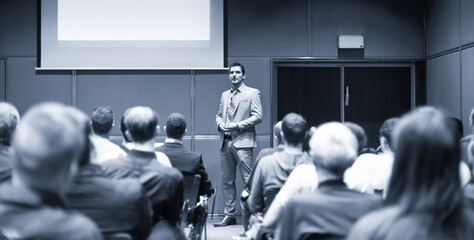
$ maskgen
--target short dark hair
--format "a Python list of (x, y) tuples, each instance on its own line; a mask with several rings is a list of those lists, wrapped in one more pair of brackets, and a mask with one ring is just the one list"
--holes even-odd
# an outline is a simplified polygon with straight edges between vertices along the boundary
[(180, 139), (183, 135), (186, 129), (187, 123), (184, 115), (180, 113), (172, 113), (168, 118), (167, 122), (166, 123), (166, 133), (169, 138)]
[(392, 147), (392, 133), (395, 127), (400, 120), (399, 118), (389, 118), (383, 123), (379, 131), (380, 137), (384, 137), (386, 139), (389, 146)]
[(363, 128), (359, 125), (355, 123), (351, 122), (344, 122), (344, 125), (349, 128), (349, 129), (355, 136), (358, 142), (358, 153), (360, 154), (362, 149), (366, 147), (367, 143), (367, 137), (365, 132)]
[(4, 102), (0, 102), (0, 144), (7, 145), (5, 146), (10, 146), (11, 140), (13, 133), (15, 130), (20, 119), (19, 118), (19, 114), (17, 110), (12, 104)]
[(306, 121), (304, 117), (296, 113), (289, 113), (283, 118), (282, 123), (282, 131), (287, 142), (288, 143), (294, 145), (301, 143), (302, 143), (306, 135)]
[(245, 75), (245, 68), (241, 63), (237, 62), (233, 62), (229, 67), (229, 71), (232, 67), (239, 66), (241, 68), (242, 74), (243, 75)]
[(156, 113), (149, 107), (137, 106), (130, 109), (126, 115), (124, 120), (128, 131), (129, 131), (132, 138), (132, 141), (142, 143), (154, 138), (156, 130), (156, 127), (158, 123), (158, 117)]
[(462, 121), (460, 119), (452, 117), (448, 117), (446, 120), (446, 122), (447, 126), (451, 129), (457, 140), (462, 138), (464, 134)]
[(109, 133), (113, 125), (114, 119), (114, 112), (112, 108), (104, 105), (105, 106), (100, 106), (95, 109), (94, 110), (92, 114), (92, 127), (94, 132), (98, 135), (104, 135)]

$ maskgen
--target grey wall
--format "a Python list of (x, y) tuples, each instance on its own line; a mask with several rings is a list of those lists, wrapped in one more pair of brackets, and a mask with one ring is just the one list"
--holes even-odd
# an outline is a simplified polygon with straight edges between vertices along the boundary
[(454, 0), (450, 1), (436, 0), (428, 0), (426, 7), (426, 49), (427, 59), (426, 63), (427, 85), (427, 103), (444, 108), (451, 116), (462, 119), (465, 131), (465, 135), (470, 134), (469, 121), (469, 115), (471, 110), (474, 106), (474, 95), (471, 93), (474, 86), (474, 72), (472, 68), (474, 61), (474, 29), (471, 27), (474, 22), (474, 2), (467, 0)]
[[(217, 145), (218, 137), (214, 121), (221, 92), (230, 87), (225, 71), (78, 71), (76, 76), (72, 76), (72, 71), (48, 72), (35, 72), (37, 41), (37, 0), (24, 0), (22, 1), (0, 1), (0, 94), (0, 98), (14, 103), (22, 113), (33, 104), (41, 101), (52, 100), (72, 104), (89, 113), (98, 105), (107, 104), (115, 108), (118, 118), (126, 108), (136, 105), (150, 105), (160, 114), (162, 124), (171, 112), (178, 111), (186, 115), (189, 125), (185, 144), (203, 153), (205, 165), (214, 184), (220, 186), (220, 172), (219, 153)], [(295, 1), (279, 0), (228, 0), (228, 62), (239, 61), (247, 67), (247, 85), (261, 89), (264, 111), (264, 120), (257, 128), (259, 147), (254, 151), (270, 146), (271, 121), (271, 103), (272, 61), (284, 58), (307, 57), (332, 60), (338, 58), (337, 36), (341, 34), (361, 34), (365, 36), (365, 59), (402, 60), (424, 59), (423, 1), (399, 0), (380, 1), (376, 0), (299, 0)], [(223, 213), (222, 194), (219, 190), (216, 213)], [(113, 129), (114, 141), (120, 142), (118, 126)]]

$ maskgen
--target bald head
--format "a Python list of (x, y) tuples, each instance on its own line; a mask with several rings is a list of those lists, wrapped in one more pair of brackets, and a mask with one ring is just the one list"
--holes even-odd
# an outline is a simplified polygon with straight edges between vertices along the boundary
[(310, 148), (310, 153), (316, 166), (319, 168), (323, 168), (328, 171), (338, 176), (342, 177), (346, 169), (352, 165), (357, 156), (358, 145), (356, 137), (354, 135), (347, 127), (340, 123), (334, 122), (330, 122), (322, 125), (316, 129), (309, 142)]
[(0, 102), (0, 144), (6, 145), (9, 146), (11, 142), (11, 138), (15, 130), (20, 119), (20, 118), (19, 114), (17, 110), (12, 104), (4, 102)]
[(133, 142), (143, 143), (150, 140), (154, 138), (156, 129), (158, 122), (158, 116), (150, 107), (138, 106), (134, 107), (127, 111), (126, 115), (124, 117), (125, 125), (131, 136)]
[(21, 127), (15, 132), (12, 145), (15, 151), (15, 155), (13, 163), (14, 173), (27, 185), (33, 188), (44, 189), (55, 192), (64, 190), (73, 174), (77, 168), (77, 161), (84, 146), (85, 138), (82, 129), (78, 127), (77, 120), (67, 113), (67, 107), (61, 104), (55, 103), (45, 103), (32, 107), (24, 116)]

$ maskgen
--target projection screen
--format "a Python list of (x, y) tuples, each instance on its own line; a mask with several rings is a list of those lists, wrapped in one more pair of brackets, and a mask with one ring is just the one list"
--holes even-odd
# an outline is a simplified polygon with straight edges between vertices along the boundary
[(224, 68), (224, 8), (223, 0), (41, 0), (41, 28), (39, 69), (200, 69)]

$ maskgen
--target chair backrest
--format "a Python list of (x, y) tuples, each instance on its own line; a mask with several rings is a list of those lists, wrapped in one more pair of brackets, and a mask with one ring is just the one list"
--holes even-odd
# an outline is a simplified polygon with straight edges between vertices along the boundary
[(198, 197), (199, 189), (200, 185), (201, 177), (198, 173), (194, 175), (188, 175), (184, 176), (183, 180), (184, 196), (183, 196), (185, 201), (188, 200), (188, 207), (190, 208), (196, 206)]
[(264, 194), (264, 198), (265, 212), (268, 209), (278, 193), (280, 189), (281, 188), (273, 188), (266, 190)]

